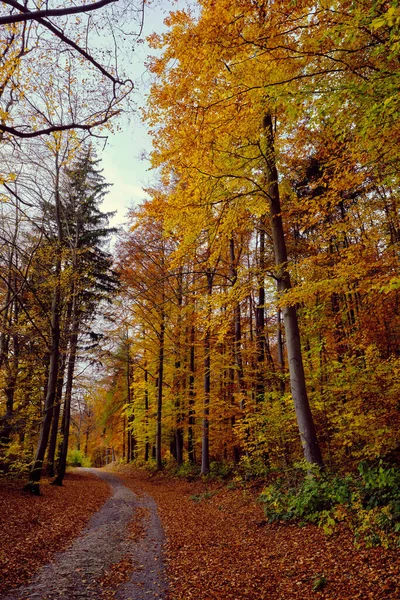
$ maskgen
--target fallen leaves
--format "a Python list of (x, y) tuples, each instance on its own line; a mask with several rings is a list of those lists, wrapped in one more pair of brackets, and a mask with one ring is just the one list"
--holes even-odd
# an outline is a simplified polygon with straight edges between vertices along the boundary
[(146, 532), (146, 524), (150, 517), (150, 512), (148, 508), (139, 506), (135, 510), (133, 518), (129, 526), (129, 537), (132, 541), (137, 542), (145, 536)]
[(301, 528), (293, 524), (266, 524), (261, 508), (256, 502), (257, 491), (237, 489), (229, 490), (221, 484), (190, 483), (161, 476), (153, 477), (141, 472), (123, 476), (124, 482), (136, 492), (140, 488), (154, 497), (159, 507), (159, 513), (167, 536), (166, 555), (170, 585), (168, 600), (292, 600), (310, 598), (329, 600), (367, 599), (380, 600), (397, 599), (400, 595), (400, 560), (397, 552), (378, 548), (359, 550), (354, 547), (351, 534), (343, 528), (329, 538), (313, 524)]
[[(258, 492), (250, 489), (228, 489), (220, 483), (188, 482), (162, 476), (152, 477), (142, 472), (124, 473), (123, 481), (137, 493), (147, 492), (156, 500), (167, 538), (165, 552), (170, 585), (168, 595), (169, 600), (301, 600), (308, 598), (319, 600), (396, 600), (400, 595), (400, 560), (397, 552), (380, 548), (358, 550), (354, 547), (351, 534), (343, 528), (329, 538), (313, 524), (302, 528), (292, 524), (266, 524), (261, 508), (255, 501)], [(58, 488), (43, 484), (44, 497), (32, 497), (21, 492), (21, 482), (0, 482), (0, 525), (8, 536), (3, 536), (0, 554), (1, 594), (11, 587), (23, 583), (58, 550), (65, 548), (80, 531), (92, 513), (100, 507), (108, 495), (108, 487), (103, 481), (76, 472), (68, 475), (65, 487)], [(131, 556), (125, 556), (106, 572), (102, 581), (103, 598), (113, 598), (119, 585), (127, 581), (138, 569)], [(131, 539), (137, 541), (143, 537), (149, 516), (146, 508), (139, 508), (133, 517), (127, 533)]]
[(42, 496), (34, 496), (22, 491), (24, 481), (0, 479), (0, 530), (3, 531), (0, 548), (0, 595), (10, 588), (25, 584), (38, 569), (49, 561), (55, 552), (65, 549), (86, 525), (91, 515), (101, 507), (109, 495), (109, 486), (103, 481), (86, 473), (76, 471), (67, 473), (64, 487), (51, 486), (49, 479), (41, 482)]
[(101, 598), (108, 600), (114, 598), (118, 587), (129, 580), (134, 569), (132, 558), (128, 556), (124, 556), (119, 562), (112, 565), (105, 573), (100, 583), (102, 590)]

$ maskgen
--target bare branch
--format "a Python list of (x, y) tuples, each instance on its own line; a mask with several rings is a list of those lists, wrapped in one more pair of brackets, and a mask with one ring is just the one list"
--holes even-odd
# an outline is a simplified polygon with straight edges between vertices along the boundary
[(21, 14), (13, 14), (1, 17), (0, 18), (0, 25), (32, 20), (37, 20), (40, 18), (54, 16), (66, 16), (72, 14), (76, 14), (96, 10), (110, 4), (119, 1), (117, 0), (100, 0), (92, 4), (54, 9), (49, 9), (33, 11), (29, 11), (27, 8), (12, 0), (4, 0), (3, 3), (13, 7), (21, 11)]
[[(78, 52), (106, 77), (111, 80), (115, 84), (122, 83), (110, 73), (87, 52), (72, 40), (67, 37), (64, 33), (47, 20), (40, 17), (31, 17), (36, 21), (48, 29), (66, 44)], [(29, 12), (25, 7), (14, 0), (7, 0), (8, 4), (18, 9), (23, 13)], [(109, 2), (117, 0), (109, 0)]]

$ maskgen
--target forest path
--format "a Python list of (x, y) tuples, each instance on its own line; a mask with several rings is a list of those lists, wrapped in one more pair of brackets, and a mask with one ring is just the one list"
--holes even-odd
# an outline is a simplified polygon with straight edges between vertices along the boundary
[(66, 551), (56, 554), (51, 563), (42, 568), (29, 584), (2, 596), (2, 600), (46, 600), (84, 598), (114, 598), (118, 600), (142, 600), (152, 598), (165, 598), (166, 588), (162, 558), (163, 533), (154, 500), (147, 494), (136, 494), (122, 484), (120, 479), (112, 474), (94, 469), (81, 469), (102, 478), (111, 486), (112, 494), (100, 510), (93, 515), (87, 527)]

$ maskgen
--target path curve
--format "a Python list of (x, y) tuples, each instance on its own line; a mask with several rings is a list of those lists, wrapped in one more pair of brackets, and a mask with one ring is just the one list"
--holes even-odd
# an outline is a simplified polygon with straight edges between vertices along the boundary
[[(165, 599), (167, 586), (165, 580), (162, 556), (163, 533), (155, 502), (149, 495), (138, 496), (125, 486), (117, 476), (94, 469), (79, 469), (98, 476), (111, 486), (112, 494), (100, 510), (93, 515), (87, 526), (67, 550), (56, 554), (51, 563), (42, 568), (29, 584), (1, 596), (1, 600), (60, 600), (111, 597), (117, 600), (143, 600), (154, 598)], [(115, 589), (105, 588), (100, 584), (106, 570), (123, 560), (128, 566), (129, 581), (121, 584)], [(135, 523), (136, 536), (132, 535), (131, 523)]]

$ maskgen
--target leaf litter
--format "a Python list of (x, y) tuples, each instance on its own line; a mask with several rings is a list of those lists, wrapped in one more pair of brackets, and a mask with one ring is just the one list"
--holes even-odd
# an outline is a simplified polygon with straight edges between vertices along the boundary
[[(228, 489), (222, 482), (185, 481), (165, 475), (154, 476), (126, 468), (117, 473), (138, 497), (148, 495), (154, 497), (166, 535), (164, 548), (169, 584), (167, 600), (292, 600), (310, 598), (329, 600), (394, 600), (400, 597), (400, 559), (397, 551), (380, 548), (355, 548), (351, 532), (342, 527), (330, 537), (313, 525), (302, 527), (292, 524), (268, 524), (257, 500), (259, 489), (250, 486)], [(47, 484), (43, 486), (44, 495), (38, 498), (24, 495), (20, 490), (20, 482), (0, 482), (0, 525), (7, 534), (0, 552), (1, 592), (24, 582), (57, 551), (66, 547), (83, 528), (93, 512), (100, 508), (109, 494), (108, 485), (87, 474), (69, 473), (65, 488), (55, 488)], [(101, 583), (105, 599), (115, 597), (117, 588), (141, 567), (126, 555), (107, 570)], [(126, 532), (129, 538), (138, 542), (145, 534), (149, 515), (146, 506), (139, 507)], [(152, 597), (165, 597), (161, 589), (159, 595), (155, 590)]]
[(290, 523), (267, 524), (261, 506), (256, 502), (260, 489), (249, 485), (231, 490), (221, 482), (189, 482), (164, 475), (152, 476), (139, 470), (128, 476), (125, 470), (124, 483), (135, 490), (140, 488), (155, 498), (166, 535), (165, 555), (169, 582), (168, 600), (292, 600), (310, 598), (329, 600), (394, 600), (400, 597), (400, 560), (398, 551), (379, 548), (355, 548), (351, 531), (342, 527), (330, 537), (314, 525), (300, 526)]
[(50, 478), (41, 481), (41, 496), (34, 496), (22, 490), (25, 481), (18, 479), (0, 479), (0, 529), (3, 533), (0, 548), (0, 596), (10, 589), (27, 583), (40, 567), (48, 563), (54, 554), (68, 547), (84, 528), (93, 514), (100, 509), (110, 494), (110, 489), (107, 483), (92, 475), (75, 470), (67, 473), (64, 487), (52, 486)]

